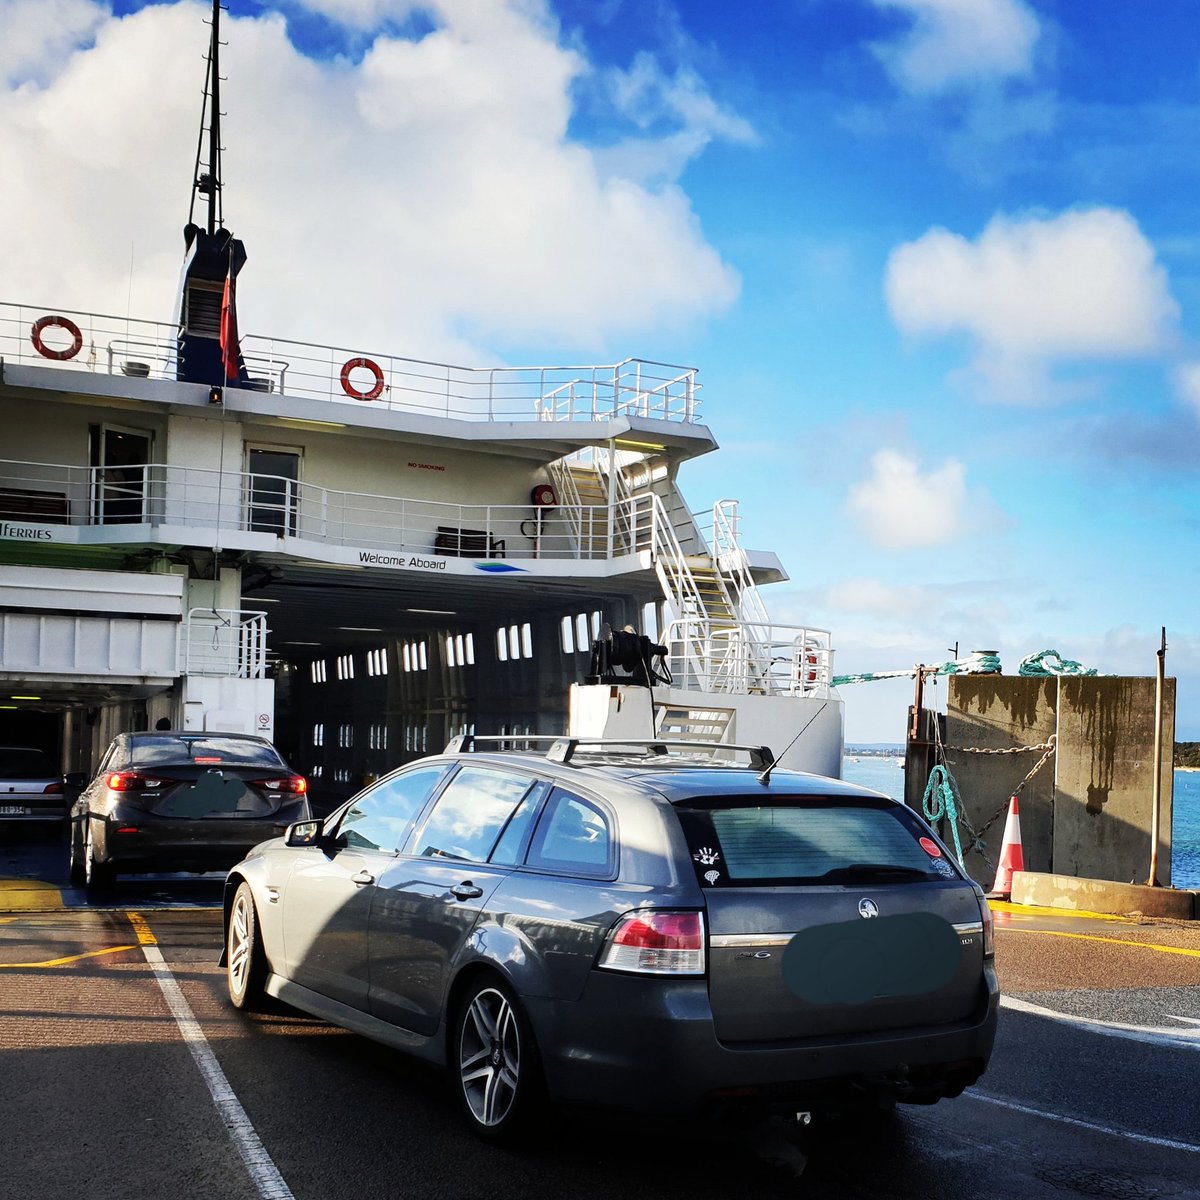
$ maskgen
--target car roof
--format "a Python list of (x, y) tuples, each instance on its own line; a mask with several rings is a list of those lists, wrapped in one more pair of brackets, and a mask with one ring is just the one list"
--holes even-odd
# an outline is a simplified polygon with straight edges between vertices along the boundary
[(883, 799), (893, 803), (900, 803), (884, 793), (831, 777), (775, 767), (771, 769), (765, 782), (759, 768), (736, 764), (716, 765), (709, 761), (681, 762), (675, 757), (648, 760), (647, 756), (621, 756), (609, 754), (579, 754), (565, 764), (528, 751), (490, 751), (446, 754), (438, 757), (454, 762), (520, 767), (565, 780), (576, 776), (618, 783), (643, 792), (654, 792), (673, 803), (710, 795), (777, 797), (791, 795), (853, 799)]

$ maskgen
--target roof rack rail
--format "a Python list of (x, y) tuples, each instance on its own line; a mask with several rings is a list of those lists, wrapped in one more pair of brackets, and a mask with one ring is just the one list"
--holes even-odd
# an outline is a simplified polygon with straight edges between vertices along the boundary
[(749, 756), (749, 767), (756, 771), (762, 771), (774, 764), (775, 758), (771, 749), (764, 745), (700, 741), (688, 739), (646, 739), (610, 738), (559, 737), (546, 753), (547, 760), (562, 763), (571, 763), (577, 749), (584, 747), (593, 749), (620, 748), (642, 748), (652, 754), (666, 756), (673, 750), (689, 752), (698, 750), (711, 752), (726, 751), (743, 751)]

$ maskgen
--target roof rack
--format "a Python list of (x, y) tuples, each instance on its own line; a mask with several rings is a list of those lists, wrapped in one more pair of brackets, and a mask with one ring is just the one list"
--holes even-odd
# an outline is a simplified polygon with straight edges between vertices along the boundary
[(741, 751), (749, 755), (749, 767), (760, 772), (775, 762), (773, 753), (768, 746), (721, 742), (711, 742), (686, 739), (649, 739), (568, 737), (558, 739), (545, 756), (552, 761), (564, 763), (571, 762), (578, 748), (599, 749), (640, 748), (655, 756), (666, 756), (673, 752), (707, 751), (712, 756), (721, 751)]
[(571, 762), (579, 748), (600, 752), (636, 748), (656, 756), (666, 757), (671, 753), (703, 751), (714, 757), (717, 752), (740, 751), (748, 754), (750, 770), (764, 771), (776, 762), (772, 749), (764, 745), (702, 741), (687, 739), (655, 739), (576, 737), (557, 735), (531, 735), (527, 734), (487, 735), (462, 734), (451, 739), (444, 752), (448, 754), (469, 753), (484, 748), (478, 743), (551, 743), (544, 756), (550, 761), (565, 764)]

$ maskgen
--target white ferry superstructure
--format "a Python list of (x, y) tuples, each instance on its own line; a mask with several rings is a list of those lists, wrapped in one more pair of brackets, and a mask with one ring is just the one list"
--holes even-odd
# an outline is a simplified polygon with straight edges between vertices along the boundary
[[(173, 322), (133, 320), (22, 302), (0, 304), (0, 742), (22, 741), (33, 721), (52, 731), (65, 768), (90, 770), (112, 734), (167, 719), (175, 728), (260, 731), (331, 800), (462, 732), (672, 737), (772, 745), (788, 766), (840, 775), (843, 707), (832, 687), (833, 647), (828, 630), (772, 623), (758, 585), (787, 578), (775, 554), (744, 548), (736, 500), (692, 512), (677, 485), (680, 465), (717, 447), (701, 417), (696, 370), (636, 359), (596, 367), (463, 367), (233, 331), (232, 290), (246, 252), (222, 225), (217, 131), (209, 126), (209, 170), (198, 169), (194, 199), (209, 205), (206, 224), (188, 224), (178, 311)], [(625, 652), (648, 646), (655, 674)]]

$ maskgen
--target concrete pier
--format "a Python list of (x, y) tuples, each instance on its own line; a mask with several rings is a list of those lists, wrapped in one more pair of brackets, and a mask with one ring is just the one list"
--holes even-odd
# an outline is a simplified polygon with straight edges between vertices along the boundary
[[(945, 730), (946, 756), (972, 825), (983, 828), (987, 856), (994, 865), (999, 854), (1009, 798), (1045, 751), (1019, 748), (1045, 746), (1055, 734), (1055, 747), (1048, 760), (1021, 791), (1019, 802), (1023, 850), (1026, 871), (1066, 877), (1146, 884), (1150, 865), (1154, 748), (1155, 679), (1122, 677), (1010, 677), (995, 675), (950, 675)], [(1158, 884), (1170, 884), (1175, 679), (1165, 680), (1158, 866)], [(967, 853), (967, 869), (986, 889), (993, 883), (994, 869), (976, 852)]]

